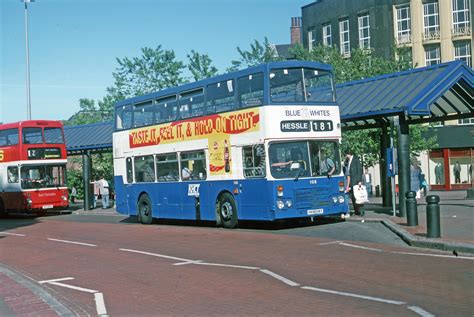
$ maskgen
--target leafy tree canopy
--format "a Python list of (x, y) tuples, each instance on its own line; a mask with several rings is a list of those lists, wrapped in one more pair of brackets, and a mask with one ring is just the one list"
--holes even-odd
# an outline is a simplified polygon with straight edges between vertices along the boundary
[(269, 42), (266, 36), (263, 43), (261, 43), (257, 40), (250, 44), (250, 50), (243, 50), (239, 47), (236, 48), (240, 56), (239, 60), (232, 60), (231, 62), (232, 66), (227, 69), (228, 72), (234, 71), (258, 65), (267, 62), (281, 60), (277, 53), (275, 49)]
[(189, 60), (188, 68), (192, 75), (195, 81), (216, 76), (218, 72), (217, 68), (211, 65), (212, 61), (207, 54), (201, 54), (193, 50), (187, 56)]

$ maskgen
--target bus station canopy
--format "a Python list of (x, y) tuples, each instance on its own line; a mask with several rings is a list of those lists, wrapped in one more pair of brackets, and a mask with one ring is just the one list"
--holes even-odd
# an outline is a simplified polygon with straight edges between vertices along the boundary
[(64, 130), (68, 155), (75, 154), (80, 154), (87, 151), (91, 152), (110, 151), (112, 148), (112, 142), (113, 122), (101, 122), (103, 123), (98, 123), (74, 126), (65, 126)]
[(474, 75), (473, 70), (460, 60), (446, 63), (355, 81), (342, 84), (336, 86), (337, 100), (341, 109), (341, 120), (344, 128), (366, 128), (375, 127), (385, 123), (392, 117), (402, 114), (406, 116), (409, 123), (419, 123), (464, 118), (474, 116), (474, 105), (473, 101), (474, 89)]
[[(454, 61), (452, 62), (426, 67), (345, 83), (336, 86), (337, 100), (341, 108), (341, 118), (343, 129), (362, 129), (382, 126), (389, 124), (390, 118), (400, 115), (406, 115), (408, 123), (414, 124), (419, 123), (474, 117), (474, 71), (462, 61)], [(68, 154), (78, 154), (87, 152), (111, 150), (112, 144), (113, 122), (104, 122), (93, 124), (65, 127), (65, 135)]]

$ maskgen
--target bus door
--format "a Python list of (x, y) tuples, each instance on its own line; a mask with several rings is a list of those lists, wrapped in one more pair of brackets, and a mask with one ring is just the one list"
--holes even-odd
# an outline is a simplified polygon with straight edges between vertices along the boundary
[(180, 157), (181, 165), (181, 174), (182, 184), (181, 189), (182, 193), (181, 198), (181, 219), (192, 219), (199, 220), (203, 219), (201, 213), (202, 211), (201, 200), (205, 200), (208, 196), (208, 186), (206, 186), (207, 172), (206, 158), (205, 151), (202, 150), (193, 152), (181, 153)]

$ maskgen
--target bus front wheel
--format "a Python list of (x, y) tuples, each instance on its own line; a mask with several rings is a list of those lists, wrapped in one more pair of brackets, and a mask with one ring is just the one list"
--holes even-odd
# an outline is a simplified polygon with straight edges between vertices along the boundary
[(138, 219), (141, 224), (151, 224), (152, 222), (152, 204), (150, 199), (148, 195), (146, 194), (142, 194), (144, 195), (141, 195), (138, 201), (137, 207), (138, 211)]
[(237, 210), (234, 197), (229, 193), (225, 193), (220, 196), (218, 207), (218, 212), (222, 225), (226, 228), (231, 229), (236, 227), (238, 223)]

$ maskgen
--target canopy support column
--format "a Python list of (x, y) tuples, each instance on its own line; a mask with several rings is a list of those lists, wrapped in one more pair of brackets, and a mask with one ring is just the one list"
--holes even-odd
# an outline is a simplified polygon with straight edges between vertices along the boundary
[(399, 194), (398, 192), (399, 200), (399, 217), (406, 217), (406, 200), (405, 193), (410, 191), (410, 161), (409, 154), (410, 156), (409, 147), (409, 125), (406, 120), (405, 115), (399, 115), (398, 136), (398, 174)]
[(83, 177), (84, 199), (84, 210), (86, 211), (90, 210), (91, 207), (92, 195), (90, 191), (91, 172), (92, 168), (92, 160), (91, 156), (90, 151), (87, 151), (82, 154), (83, 168)]
[(381, 128), (381, 134), (380, 141), (381, 139), (380, 148), (380, 154), (381, 160), (380, 169), (380, 173), (382, 200), (382, 205), (385, 207), (391, 206), (392, 201), (391, 192), (391, 181), (387, 174), (387, 155), (386, 150), (390, 145), (390, 137), (388, 133), (388, 126), (384, 123)]

